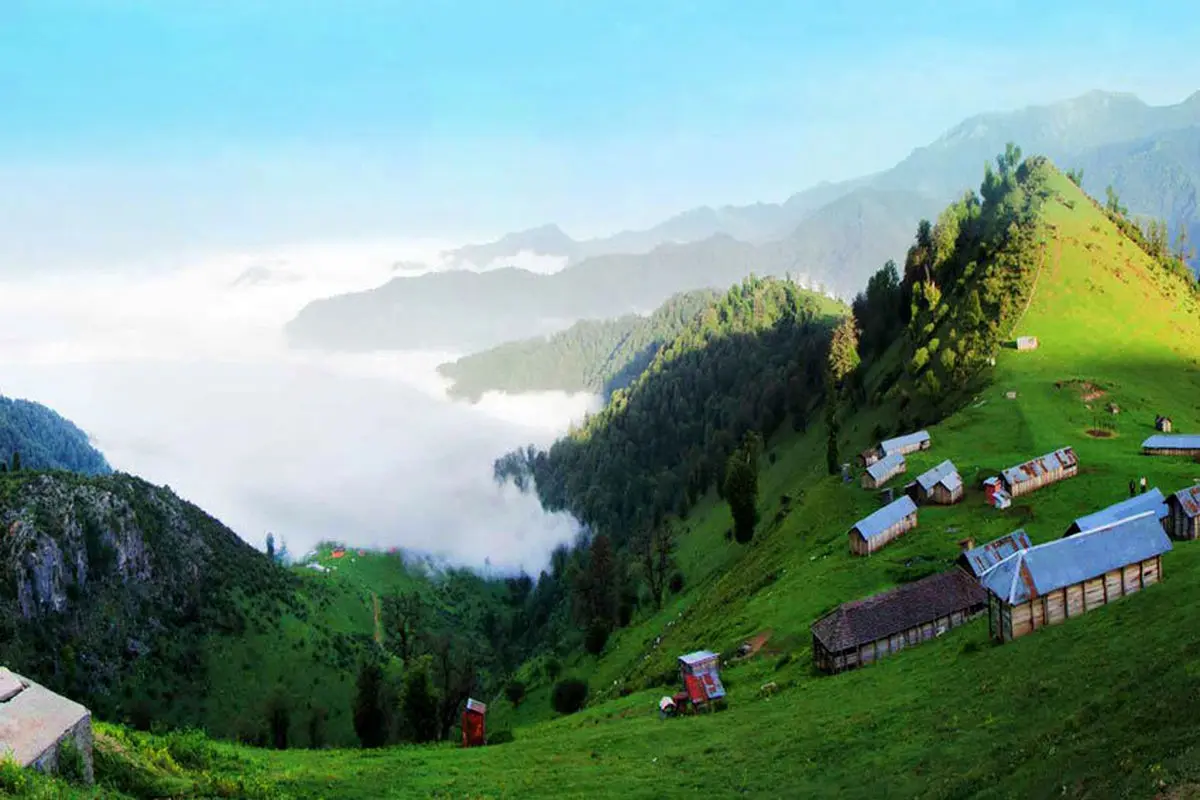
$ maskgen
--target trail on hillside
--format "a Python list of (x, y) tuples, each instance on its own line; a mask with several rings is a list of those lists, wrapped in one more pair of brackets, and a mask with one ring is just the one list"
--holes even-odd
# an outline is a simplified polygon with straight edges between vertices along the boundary
[(377, 643), (382, 645), (383, 640), (380, 616), (381, 618), (380, 602), (377, 594), (372, 591), (371, 596), (373, 610), (374, 630), (374, 638)]

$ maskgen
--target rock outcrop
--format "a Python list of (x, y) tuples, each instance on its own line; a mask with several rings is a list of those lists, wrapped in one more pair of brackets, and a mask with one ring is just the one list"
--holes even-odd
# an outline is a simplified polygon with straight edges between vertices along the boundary
[[(23, 766), (54, 774), (69, 774), (89, 784), (94, 783), (93, 760), (93, 738), (90, 712), (84, 706), (59, 695), (24, 677), (0, 666), (0, 755), (7, 755)], [(67, 753), (71, 748), (76, 754), (69, 765)]]

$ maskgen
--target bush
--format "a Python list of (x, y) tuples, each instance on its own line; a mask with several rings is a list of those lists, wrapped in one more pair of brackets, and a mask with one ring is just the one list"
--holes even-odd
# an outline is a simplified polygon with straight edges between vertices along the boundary
[(570, 714), (575, 713), (583, 708), (586, 702), (588, 691), (587, 683), (579, 679), (569, 678), (559, 682), (554, 686), (552, 694), (552, 706), (559, 714)]
[(551, 655), (544, 663), (544, 672), (547, 678), (551, 681), (556, 681), (561, 673), (562, 665), (560, 661)]
[(587, 652), (593, 655), (599, 655), (603, 650), (609, 634), (609, 630), (607, 625), (603, 620), (595, 619), (588, 627), (585, 637), (584, 645)]
[(518, 707), (521, 702), (524, 698), (526, 693), (526, 688), (525, 684), (519, 681), (513, 681), (508, 683), (505, 689), (505, 694), (508, 700), (510, 701), (514, 708)]
[(496, 745), (510, 743), (514, 741), (514, 735), (511, 730), (505, 729), (487, 735), (487, 745)]
[(671, 594), (677, 594), (682, 591), (685, 584), (685, 577), (681, 571), (675, 571), (672, 575), (669, 581), (668, 588)]
[(202, 731), (193, 729), (169, 733), (166, 743), (168, 751), (175, 762), (186, 769), (203, 771), (212, 767), (215, 753), (211, 743)]

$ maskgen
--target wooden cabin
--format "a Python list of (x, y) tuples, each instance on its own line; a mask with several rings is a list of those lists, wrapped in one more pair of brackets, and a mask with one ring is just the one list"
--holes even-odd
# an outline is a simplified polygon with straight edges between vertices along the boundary
[(486, 731), (485, 726), (486, 704), (468, 697), (461, 719), (462, 741), (462, 747), (480, 746), (486, 744)]
[(852, 553), (858, 555), (870, 555), (917, 525), (917, 507), (907, 495), (901, 495), (899, 498), (861, 520), (848, 532), (849, 544)]
[(719, 675), (719, 655), (707, 650), (700, 650), (679, 657), (680, 673), (689, 699), (694, 707), (700, 708), (707, 707), (709, 703), (724, 698), (726, 693)]
[(986, 479), (983, 483), (986, 501), (989, 505), (1002, 510), (1008, 508), (1011, 504), (1011, 496), (1005, 491), (1002, 479), (998, 476)]
[(1155, 425), (1156, 430), (1162, 433), (1171, 433), (1173, 426), (1172, 420), (1168, 417), (1160, 415), (1156, 416)]
[(1076, 519), (1063, 535), (1067, 536), (1102, 527), (1117, 521), (1149, 511), (1154, 513), (1161, 525), (1168, 515), (1166, 500), (1158, 488), (1153, 488), (1148, 491), (1117, 503), (1087, 516)]
[(1048, 625), (1058, 624), (1158, 582), (1162, 574), (1161, 554), (1172, 549), (1172, 544), (1151, 511), (1109, 525), (1018, 551), (987, 571), (979, 582), (988, 591), (989, 629), (992, 638), (1007, 643)]
[(931, 449), (931, 437), (927, 431), (922, 430), (917, 432), (885, 440), (881, 442), (878, 449), (881, 457), (885, 457), (893, 453), (904, 455), (914, 452)]
[(811, 625), (813, 662), (817, 668), (828, 673), (835, 673), (855, 668), (932, 639), (982, 613), (986, 607), (987, 595), (977, 582), (963, 570), (953, 569), (866, 598), (844, 604)]
[(857, 456), (858, 462), (861, 467), (868, 467), (880, 460), (880, 453), (877, 445), (863, 451)]
[(875, 489), (879, 488), (893, 477), (906, 471), (907, 464), (904, 456), (896, 451), (867, 467), (861, 479), (862, 487), (866, 489)]
[(1200, 435), (1192, 434), (1159, 434), (1148, 437), (1142, 444), (1143, 455), (1170, 455), (1200, 457)]
[(1037, 349), (1039, 345), (1037, 337), (1029, 336), (1017, 337), (1015, 343), (1017, 351), (1029, 351)]
[(1072, 448), (1066, 447), (1014, 467), (1002, 471), (1002, 482), (1009, 495), (1014, 498), (1060, 480), (1075, 476), (1078, 470), (1078, 459)]
[(1032, 545), (1027, 533), (1021, 529), (976, 547), (972, 538), (959, 543), (963, 551), (957, 560), (957, 564), (977, 579), (987, 573), (990, 569), (1022, 549), (1029, 549)]
[(961, 500), (964, 494), (964, 487), (958, 471), (950, 460), (946, 460), (917, 477), (914, 482), (905, 487), (905, 490), (913, 500), (919, 504), (931, 503), (945, 505), (951, 505)]
[(1166, 499), (1168, 513), (1165, 525), (1169, 534), (1174, 538), (1193, 540), (1200, 537), (1200, 484), (1178, 491)]

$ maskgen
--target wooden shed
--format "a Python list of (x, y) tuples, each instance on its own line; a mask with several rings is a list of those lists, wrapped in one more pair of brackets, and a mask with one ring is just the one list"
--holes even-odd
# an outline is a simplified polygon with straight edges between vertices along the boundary
[(987, 595), (977, 582), (962, 570), (951, 569), (867, 598), (847, 603), (817, 620), (811, 627), (813, 661), (817, 668), (829, 673), (835, 673), (871, 663), (883, 657), (934, 638), (982, 613), (986, 606)]
[(1158, 582), (1162, 574), (1161, 554), (1172, 549), (1171, 543), (1151, 511), (1109, 525), (1018, 551), (990, 569), (981, 579), (982, 586), (988, 591), (989, 631), (994, 639), (1006, 643), (1048, 625), (1058, 624)]
[(486, 712), (486, 704), (468, 697), (461, 719), (462, 739), (462, 747), (480, 746), (486, 744), (485, 716)]
[(1066, 447), (1011, 468), (1002, 471), (1002, 480), (1005, 488), (1011, 497), (1016, 497), (1033, 491), (1047, 485), (1076, 475), (1078, 470), (1078, 459), (1072, 448)]
[(894, 452), (868, 466), (864, 472), (861, 479), (862, 487), (866, 489), (875, 489), (879, 488), (893, 477), (906, 471), (907, 465), (904, 455)]
[(1017, 337), (1015, 344), (1018, 351), (1028, 351), (1037, 349), (1039, 345), (1037, 337), (1031, 336), (1023, 336), (1021, 337)]
[(885, 440), (881, 442), (878, 449), (881, 457), (896, 453), (903, 455), (918, 451), (931, 449), (931, 437), (927, 431), (922, 430), (913, 433)]
[(931, 503), (945, 505), (951, 505), (961, 500), (964, 493), (964, 487), (958, 471), (950, 460), (946, 460), (926, 472), (918, 476), (914, 482), (905, 487), (905, 491), (919, 504)]
[(965, 540), (963, 550), (956, 563), (978, 580), (992, 568), (1010, 556), (1021, 550), (1030, 548), (1032, 545), (1027, 533), (1020, 529), (975, 548), (973, 539)]
[(690, 700), (695, 707), (706, 707), (708, 703), (723, 699), (726, 693), (719, 675), (719, 655), (709, 650), (700, 650), (679, 657), (680, 675)]
[(880, 454), (878, 444), (861, 452), (857, 457), (858, 462), (861, 467), (868, 467), (880, 460)]
[(849, 545), (852, 553), (858, 555), (870, 555), (917, 525), (917, 507), (908, 495), (901, 495), (899, 498), (861, 520), (848, 532)]
[(1161, 525), (1168, 515), (1166, 500), (1158, 488), (1153, 488), (1148, 491), (1122, 501), (1086, 516), (1076, 519), (1063, 535), (1067, 536), (1102, 527), (1117, 521), (1149, 511), (1154, 513)]
[(1143, 454), (1154, 455), (1200, 456), (1200, 435), (1192, 434), (1156, 434), (1146, 439), (1142, 444)]
[(1163, 433), (1171, 433), (1173, 426), (1172, 420), (1168, 417), (1160, 415), (1156, 416), (1155, 425), (1156, 430)]
[(1200, 484), (1179, 491), (1167, 498), (1168, 515), (1165, 524), (1169, 534), (1174, 538), (1194, 540), (1200, 537)]

